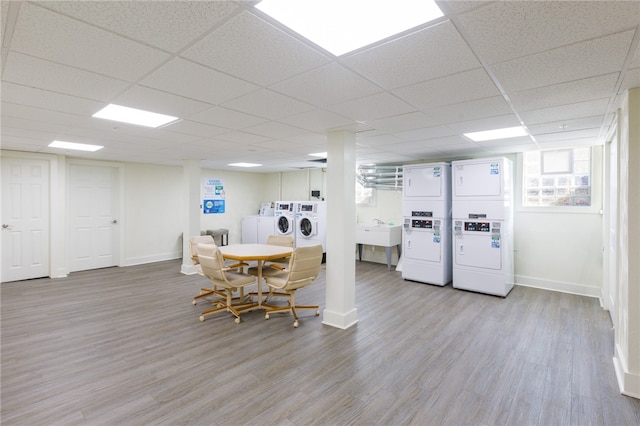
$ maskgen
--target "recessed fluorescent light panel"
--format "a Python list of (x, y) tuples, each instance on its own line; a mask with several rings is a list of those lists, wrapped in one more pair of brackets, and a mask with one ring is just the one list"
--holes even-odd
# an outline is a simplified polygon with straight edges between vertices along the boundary
[(315, 153), (307, 154), (310, 156), (322, 158), (327, 158), (327, 152), (318, 152), (320, 153)]
[(103, 148), (103, 146), (97, 145), (85, 144), (77, 143), (62, 141), (55, 140), (48, 145), (48, 146), (52, 148), (57, 148), (70, 150), (74, 150), (87, 151), (94, 152)]
[(239, 163), (232, 163), (227, 165), (237, 167), (243, 167), (247, 168), (256, 167), (262, 166), (262, 164), (247, 163), (241, 162)]
[(112, 104), (110, 104), (93, 115), (93, 117), (106, 119), (121, 122), (149, 127), (156, 128), (177, 120), (177, 117), (170, 116), (133, 108)]
[(515, 127), (499, 129), (469, 133), (465, 133), (464, 136), (476, 142), (480, 142), (490, 140), (497, 140), (525, 136), (529, 135), (524, 127), (519, 126)]
[(396, 0), (392, 1), (350, 0), (262, 0), (255, 7), (289, 28), (335, 55), (339, 56), (444, 16), (442, 12), (433, 0)]

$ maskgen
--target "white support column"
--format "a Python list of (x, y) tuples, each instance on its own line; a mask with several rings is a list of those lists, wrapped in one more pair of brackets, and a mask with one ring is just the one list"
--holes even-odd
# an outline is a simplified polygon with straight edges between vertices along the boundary
[(323, 323), (341, 329), (345, 329), (357, 323), (357, 310), (355, 306), (355, 224), (356, 220), (355, 205), (355, 134), (344, 131), (328, 133), (327, 172), (327, 221), (331, 224), (327, 229), (327, 242), (326, 305), (323, 315)]
[(638, 237), (640, 233), (640, 170), (638, 166), (640, 160), (640, 87), (629, 90), (619, 113), (618, 129), (619, 135), (619, 145), (618, 156), (619, 160), (618, 181), (619, 198), (618, 205), (618, 219), (620, 231), (618, 245), (618, 257), (617, 322), (615, 330), (615, 354), (613, 360), (621, 393), (640, 399), (640, 241)]
[(183, 207), (184, 211), (183, 234), (183, 259), (181, 269), (182, 274), (193, 274), (195, 271), (191, 260), (189, 248), (189, 237), (200, 235), (200, 222), (201, 182), (200, 160), (185, 160), (183, 166), (183, 180), (184, 198)]

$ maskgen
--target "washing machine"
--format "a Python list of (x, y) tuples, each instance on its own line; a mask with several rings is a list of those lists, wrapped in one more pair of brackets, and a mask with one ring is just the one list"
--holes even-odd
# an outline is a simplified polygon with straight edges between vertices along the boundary
[(275, 228), (276, 235), (288, 235), (293, 237), (295, 243), (296, 235), (295, 231), (296, 225), (296, 203), (289, 201), (277, 201), (274, 208)]
[(326, 202), (301, 201), (297, 203), (296, 224), (296, 247), (307, 246), (322, 245), (323, 249), (323, 253), (326, 253)]

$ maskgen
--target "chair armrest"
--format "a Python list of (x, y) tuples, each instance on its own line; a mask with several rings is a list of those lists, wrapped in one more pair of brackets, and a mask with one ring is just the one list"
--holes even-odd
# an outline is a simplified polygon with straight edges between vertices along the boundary
[(224, 269), (227, 270), (235, 269), (246, 266), (250, 266), (246, 263), (242, 262), (238, 263), (229, 265), (226, 265)]
[(276, 264), (269, 264), (268, 267), (281, 271), (285, 271), (286, 269), (286, 268), (280, 265)]

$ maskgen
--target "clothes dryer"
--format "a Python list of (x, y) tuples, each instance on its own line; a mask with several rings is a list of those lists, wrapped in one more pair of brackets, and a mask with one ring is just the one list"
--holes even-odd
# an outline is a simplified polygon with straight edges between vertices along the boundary
[(323, 253), (326, 252), (326, 202), (303, 201), (297, 203), (296, 224), (296, 247), (307, 246), (311, 246), (321, 244), (323, 248)]
[(453, 223), (453, 288), (462, 289), (505, 297), (514, 286), (514, 268), (513, 205), (512, 196), (513, 192), (512, 163), (508, 158), (494, 158), (454, 161), (452, 165), (453, 173), (452, 195)]
[(295, 243), (296, 234), (295, 230), (296, 226), (296, 203), (291, 201), (277, 201), (274, 209), (275, 227), (276, 234), (281, 235), (288, 235), (293, 237)]
[(403, 167), (403, 255), (402, 275), (403, 279), (443, 286), (452, 281), (451, 236), (451, 164), (442, 162), (421, 164), (407, 165)]

